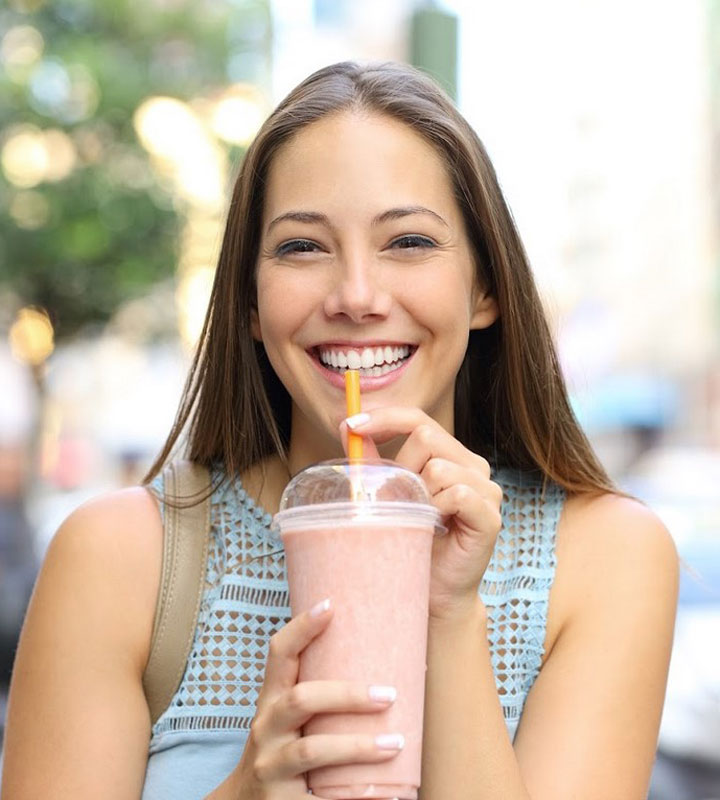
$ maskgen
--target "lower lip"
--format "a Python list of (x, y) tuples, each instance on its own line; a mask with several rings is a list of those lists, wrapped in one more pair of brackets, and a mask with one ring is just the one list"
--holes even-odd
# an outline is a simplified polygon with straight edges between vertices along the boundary
[[(360, 376), (360, 388), (361, 392), (368, 392), (381, 389), (393, 383), (400, 378), (414, 357), (416, 350), (403, 362), (403, 365), (382, 376)], [(344, 373), (340, 373), (327, 368), (313, 354), (307, 353), (313, 364), (323, 377), (333, 386), (344, 391), (345, 387), (345, 380)]]

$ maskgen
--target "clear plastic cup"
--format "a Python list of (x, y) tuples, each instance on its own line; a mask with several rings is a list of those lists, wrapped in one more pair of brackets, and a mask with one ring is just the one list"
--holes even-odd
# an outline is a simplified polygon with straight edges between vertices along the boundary
[(296, 475), (286, 488), (274, 520), (284, 543), (292, 613), (294, 617), (327, 597), (333, 598), (334, 616), (326, 630), (309, 645), (301, 656), (299, 680), (350, 680), (397, 687), (397, 699), (386, 710), (370, 713), (319, 714), (306, 724), (303, 734), (336, 733), (402, 733), (406, 744), (396, 757), (382, 763), (329, 766), (310, 771), (307, 782), (315, 794), (334, 800), (373, 798), (416, 800), (420, 783), (430, 567), (433, 536), (443, 531), (438, 511), (432, 506), (425, 485), (418, 475), (387, 460), (334, 460), (312, 465)]

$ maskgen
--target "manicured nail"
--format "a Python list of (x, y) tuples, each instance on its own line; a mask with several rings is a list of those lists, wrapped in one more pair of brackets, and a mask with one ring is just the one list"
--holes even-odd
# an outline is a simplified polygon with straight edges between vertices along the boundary
[(385, 735), (380, 735), (375, 738), (376, 748), (384, 750), (399, 750), (403, 749), (406, 740), (402, 734), (387, 734)]
[(330, 606), (330, 599), (326, 597), (326, 599), (318, 603), (310, 609), (309, 614), (310, 617), (316, 617), (320, 616), (329, 610)]
[(369, 695), (371, 700), (382, 703), (393, 702), (397, 696), (397, 690), (391, 686), (384, 686), (374, 685), (369, 687)]
[(370, 418), (369, 413), (362, 413), (356, 414), (347, 418), (346, 423), (349, 428), (353, 430), (369, 422)]

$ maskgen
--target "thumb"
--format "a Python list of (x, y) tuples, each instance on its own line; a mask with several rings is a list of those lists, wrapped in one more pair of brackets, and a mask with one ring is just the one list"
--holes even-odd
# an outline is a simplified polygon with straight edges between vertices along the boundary
[[(381, 457), (373, 440), (369, 437), (363, 436), (363, 458), (372, 459), (380, 459)], [(348, 454), (348, 430), (346, 422), (344, 420), (339, 427), (343, 449), (346, 455)]]

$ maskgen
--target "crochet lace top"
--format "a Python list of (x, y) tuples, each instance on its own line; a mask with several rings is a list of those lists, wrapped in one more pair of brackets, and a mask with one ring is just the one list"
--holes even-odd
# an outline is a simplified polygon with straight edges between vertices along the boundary
[[(211, 536), (204, 591), (194, 639), (181, 683), (170, 704), (153, 727), (142, 800), (201, 800), (223, 781), (238, 763), (246, 742), (262, 682), (269, 638), (291, 619), (282, 543), (270, 530), (271, 516), (255, 503), (238, 482), (222, 482), (211, 497)], [(514, 736), (528, 692), (539, 672), (544, 649), (548, 597), (555, 570), (555, 533), (564, 498), (563, 489), (552, 483), (543, 484), (537, 475), (500, 469), (492, 478), (504, 488), (503, 526), (479, 591), (488, 611), (488, 634), (498, 694), (510, 737)], [(158, 477), (151, 486), (162, 495), (162, 477)]]

